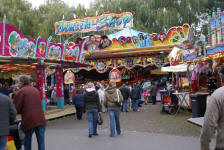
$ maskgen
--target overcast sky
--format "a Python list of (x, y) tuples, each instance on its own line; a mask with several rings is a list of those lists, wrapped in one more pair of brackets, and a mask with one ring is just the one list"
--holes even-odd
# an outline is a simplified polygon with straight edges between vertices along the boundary
[[(76, 5), (80, 4), (84, 5), (85, 8), (89, 8), (90, 1), (91, 2), (95, 0), (61, 0), (63, 1), (71, 7), (74, 6), (78, 6)], [(39, 7), (39, 5), (43, 4), (48, 0), (26, 0), (29, 2), (34, 6), (32, 7)]]

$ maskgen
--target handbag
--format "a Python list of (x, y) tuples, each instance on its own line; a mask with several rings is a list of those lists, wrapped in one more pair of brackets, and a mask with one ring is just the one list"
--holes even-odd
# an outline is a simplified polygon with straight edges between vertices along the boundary
[(118, 91), (118, 89), (116, 90), (117, 94), (117, 98), (118, 97), (116, 102), (119, 107), (123, 106), (122, 105), (122, 103), (121, 103)]
[(99, 113), (98, 112), (97, 123), (98, 125), (102, 125), (103, 123), (103, 119), (101, 114)]

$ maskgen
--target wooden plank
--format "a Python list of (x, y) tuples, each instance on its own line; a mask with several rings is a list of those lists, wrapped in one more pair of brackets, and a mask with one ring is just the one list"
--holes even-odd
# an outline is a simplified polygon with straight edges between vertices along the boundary
[(199, 117), (197, 118), (191, 118), (187, 119), (187, 121), (196, 125), (202, 127), (202, 126), (204, 122), (204, 117)]
[[(45, 113), (45, 115), (46, 120), (51, 120), (62, 117), (69, 115), (72, 115), (76, 113), (76, 110), (74, 106), (72, 105), (70, 106), (65, 106), (65, 108), (63, 109), (57, 109), (56, 107), (50, 110), (46, 110), (48, 111)], [(21, 120), (21, 115), (17, 115), (16, 119), (19, 120)]]

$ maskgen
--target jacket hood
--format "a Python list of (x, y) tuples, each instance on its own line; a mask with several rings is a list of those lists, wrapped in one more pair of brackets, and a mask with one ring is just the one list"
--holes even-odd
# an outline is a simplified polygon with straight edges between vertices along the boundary
[(89, 92), (95, 91), (95, 88), (87, 88), (86, 91)]
[(86, 91), (86, 95), (90, 97), (95, 96), (95, 92), (97, 91), (93, 90), (91, 91)]
[(112, 94), (116, 92), (116, 88), (114, 87), (109, 87), (106, 91), (110, 94)]

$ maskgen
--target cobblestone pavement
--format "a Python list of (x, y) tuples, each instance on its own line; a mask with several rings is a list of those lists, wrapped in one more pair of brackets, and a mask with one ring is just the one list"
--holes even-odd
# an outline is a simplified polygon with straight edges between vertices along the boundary
[[(88, 136), (87, 121), (85, 115), (81, 121), (77, 120), (74, 115), (66, 117), (51, 121), (48, 121), (46, 132), (46, 150), (82, 150), (80, 149), (89, 150), (87, 149), (95, 150), (112, 150), (116, 149), (119, 150), (123, 149), (136, 150), (160, 150), (164, 149), (173, 150), (187, 150), (191, 149), (193, 150), (200, 149), (199, 142), (199, 137), (201, 128), (186, 121), (191, 117), (191, 113), (186, 111), (182, 111), (176, 115), (160, 114), (159, 110), (160, 106), (159, 104), (155, 105), (148, 104), (150, 105), (144, 105), (141, 107), (139, 112), (133, 112), (121, 113), (121, 120), (122, 136), (116, 136), (113, 138), (109, 137), (109, 118), (107, 113), (103, 114), (104, 122), (103, 126), (98, 126), (98, 132), (99, 136), (91, 138), (86, 137)], [(37, 149), (36, 140), (33, 140), (33, 149)], [(214, 140), (211, 145), (214, 147)]]

